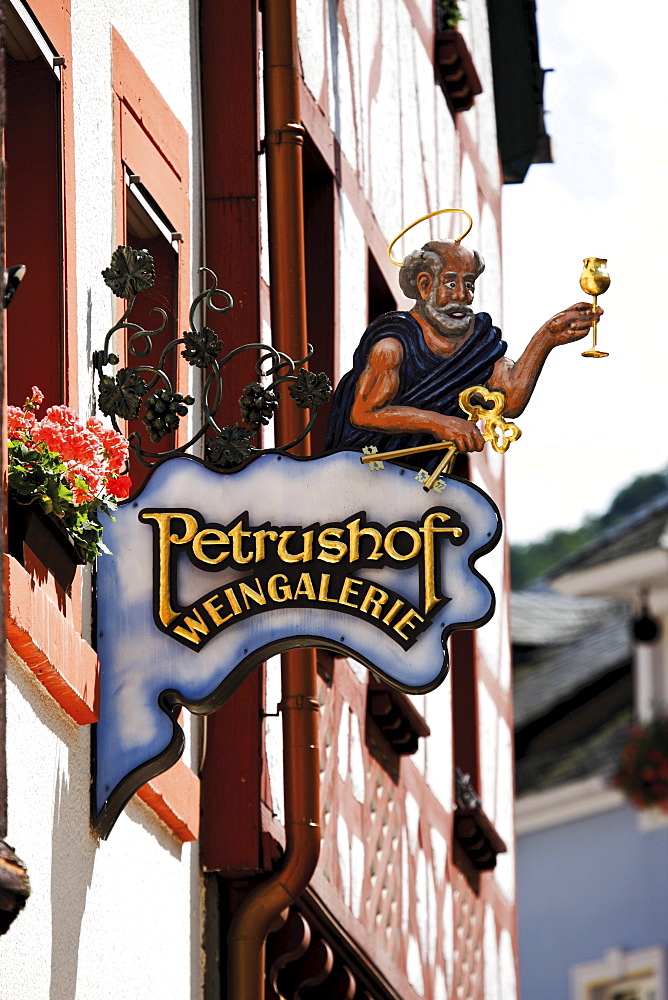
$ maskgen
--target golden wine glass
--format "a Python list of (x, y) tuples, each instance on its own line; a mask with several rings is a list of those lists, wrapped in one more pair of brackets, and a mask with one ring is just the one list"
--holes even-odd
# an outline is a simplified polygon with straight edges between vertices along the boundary
[[(606, 266), (608, 260), (595, 257), (588, 257), (583, 260), (584, 267), (580, 276), (580, 287), (585, 293), (593, 296), (593, 311), (596, 315), (597, 307), (597, 297), (608, 289), (610, 284), (610, 277)], [(608, 352), (597, 351), (597, 325), (598, 321), (595, 315), (592, 326), (593, 343), (591, 349), (582, 352), (582, 357), (589, 357), (600, 358), (609, 356)]]

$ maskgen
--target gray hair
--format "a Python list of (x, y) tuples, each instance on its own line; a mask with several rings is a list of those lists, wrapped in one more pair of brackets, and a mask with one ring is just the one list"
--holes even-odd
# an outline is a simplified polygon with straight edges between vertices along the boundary
[[(420, 297), (416, 282), (418, 275), (424, 272), (429, 272), (435, 280), (443, 267), (442, 251), (457, 244), (453, 241), (435, 241), (425, 244), (421, 250), (415, 250), (405, 257), (399, 274), (399, 282), (402, 292), (409, 298), (416, 299)], [(485, 267), (485, 262), (478, 250), (470, 250), (474, 257), (474, 263), (476, 278), (482, 273)]]

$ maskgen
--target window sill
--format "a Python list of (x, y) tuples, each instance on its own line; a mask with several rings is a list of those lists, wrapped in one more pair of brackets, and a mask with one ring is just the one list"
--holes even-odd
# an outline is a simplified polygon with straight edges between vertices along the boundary
[(200, 806), (200, 779), (183, 761), (179, 761), (167, 771), (159, 775), (140, 788), (137, 795), (162, 821), (174, 834), (183, 843), (197, 840), (199, 835)]
[(420, 737), (430, 736), (430, 730), (425, 721), (406, 695), (392, 688), (384, 681), (370, 674), (367, 690), (366, 719), (365, 731), (367, 748), (371, 754), (381, 765), (396, 783), (399, 777), (400, 757), (412, 755), (417, 751)]
[(478, 894), (480, 873), (493, 870), (496, 866), (498, 854), (506, 852), (507, 847), (482, 808), (481, 802), (467, 775), (456, 768), (456, 806), (454, 816), (454, 847), (453, 854), (454, 862), (467, 879), (473, 891)]
[(458, 806), (455, 812), (455, 838), (471, 864), (478, 871), (486, 871), (493, 870), (496, 865), (497, 855), (507, 851), (506, 845), (481, 807), (463, 809)]
[(98, 717), (98, 660), (95, 651), (80, 635), (73, 622), (72, 602), (37, 559), (32, 573), (11, 556), (5, 555), (7, 605), (6, 632), (10, 645), (63, 709), (80, 725), (94, 723)]

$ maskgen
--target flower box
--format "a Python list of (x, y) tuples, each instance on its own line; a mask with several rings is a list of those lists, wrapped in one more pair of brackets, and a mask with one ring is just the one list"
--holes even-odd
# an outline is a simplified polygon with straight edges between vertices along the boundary
[(106, 427), (96, 418), (90, 418), (84, 426), (70, 407), (59, 405), (50, 407), (40, 421), (35, 414), (42, 404), (44, 396), (36, 386), (22, 408), (8, 406), (8, 483), (11, 500), (10, 519), (10, 552), (23, 563), (23, 541), (46, 566), (57, 574), (66, 590), (71, 584), (76, 566), (80, 561), (93, 563), (99, 553), (105, 551), (98, 514), (116, 509), (118, 500), (128, 498), (130, 479), (124, 472), (128, 456), (128, 443), (119, 433)]
[(465, 40), (458, 30), (451, 30), (435, 33), (435, 65), (449, 105), (454, 113), (471, 109), (477, 95), (481, 94), (483, 89)]
[(8, 497), (8, 551), (21, 565), (25, 565), (24, 544), (51, 573), (58, 584), (66, 591), (70, 589), (78, 566), (86, 562), (67, 532), (59, 523), (57, 519), (45, 513), (37, 502), (26, 504), (19, 502), (17, 498), (10, 493)]
[(645, 809), (657, 807), (668, 814), (668, 716), (657, 716), (648, 722), (632, 726), (629, 730), (627, 740), (621, 750), (617, 768), (612, 777), (612, 783), (622, 791), (636, 808)]

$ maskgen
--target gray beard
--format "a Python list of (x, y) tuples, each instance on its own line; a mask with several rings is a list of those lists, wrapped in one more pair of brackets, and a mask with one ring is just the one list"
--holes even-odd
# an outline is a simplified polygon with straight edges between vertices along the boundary
[(456, 319), (450, 316), (444, 311), (424, 301), (423, 306), (423, 312), (425, 317), (434, 328), (442, 335), (448, 337), (462, 337), (468, 334), (472, 327), (474, 316), (472, 310), (469, 310), (467, 316), (460, 319)]

